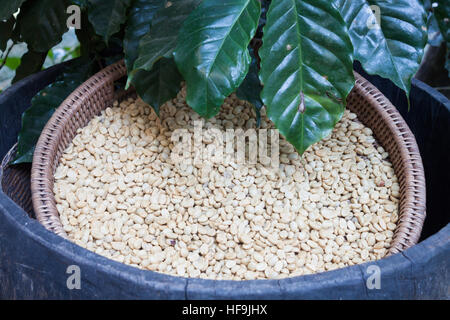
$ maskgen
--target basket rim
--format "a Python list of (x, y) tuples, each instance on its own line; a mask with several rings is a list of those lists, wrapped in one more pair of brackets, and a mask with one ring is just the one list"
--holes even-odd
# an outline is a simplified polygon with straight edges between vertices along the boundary
[[(414, 136), (401, 115), (388, 99), (372, 84), (356, 72), (354, 72), (356, 80), (352, 93), (357, 93), (363, 96), (370, 105), (374, 107), (392, 135), (401, 157), (401, 165), (405, 172), (405, 180), (404, 191), (401, 195), (405, 203), (405, 210), (399, 212), (399, 218), (392, 243), (388, 251), (388, 255), (400, 252), (416, 244), (419, 239), (426, 213), (425, 176), (421, 156)], [(47, 229), (64, 238), (68, 238), (59, 219), (53, 188), (54, 172), (48, 169), (52, 167), (53, 161), (60, 161), (55, 158), (57, 147), (61, 139), (62, 132), (70, 118), (77, 115), (77, 110), (96, 90), (105, 90), (106, 85), (109, 90), (114, 90), (113, 83), (126, 75), (127, 71), (123, 60), (105, 68), (90, 78), (69, 95), (56, 110), (44, 128), (37, 143), (33, 157), (31, 173), (31, 187), (33, 208), (38, 221)]]

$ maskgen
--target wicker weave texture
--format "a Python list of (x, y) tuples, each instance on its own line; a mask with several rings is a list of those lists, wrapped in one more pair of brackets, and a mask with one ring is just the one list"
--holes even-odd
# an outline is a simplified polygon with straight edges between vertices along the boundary
[(31, 197), (30, 178), (31, 164), (27, 163), (16, 165), (10, 165), (11, 160), (13, 160), (17, 149), (17, 142), (3, 158), (0, 167), (0, 174), (1, 190), (18, 205), (27, 212), (30, 218), (35, 218), (32, 205)]
[[(400, 184), (400, 197), (399, 220), (388, 254), (400, 252), (418, 242), (425, 216), (425, 183), (424, 172), (421, 157), (414, 137), (404, 120), (392, 104), (371, 84), (358, 74), (355, 74), (357, 80), (354, 88), (347, 100), (347, 107), (352, 111), (357, 114), (360, 121), (372, 129), (379, 144), (388, 151)], [(76, 134), (77, 129), (85, 126), (93, 117), (112, 104), (117, 97), (114, 91), (114, 82), (127, 75), (123, 60), (106, 68), (95, 75), (74, 91), (62, 104), (56, 111), (43, 130), (36, 147), (33, 159), (31, 178), (32, 202), (37, 219), (48, 229), (63, 237), (67, 237), (60, 221), (53, 192), (54, 176), (61, 154), (68, 146)]]

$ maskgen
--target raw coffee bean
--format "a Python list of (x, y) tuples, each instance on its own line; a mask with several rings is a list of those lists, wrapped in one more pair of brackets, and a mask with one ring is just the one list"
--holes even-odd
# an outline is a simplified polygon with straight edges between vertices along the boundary
[[(81, 129), (63, 154), (55, 174), (54, 194), (62, 224), (70, 239), (83, 247), (120, 262), (151, 270), (178, 276), (237, 280), (276, 279), (325, 271), (382, 258), (386, 255), (397, 225), (399, 210), (400, 185), (383, 148), (373, 146), (373, 132), (360, 123), (355, 115), (347, 110), (331, 135), (312, 146), (300, 157), (283, 137), (279, 139), (280, 159), (278, 168), (258, 163), (239, 163), (230, 155), (221, 157), (219, 162), (209, 158), (176, 163), (171, 159), (176, 144), (171, 139), (175, 129), (185, 129), (191, 136), (191, 145), (197, 155), (200, 150), (214, 151), (219, 145), (211, 129), (256, 129), (255, 112), (233, 94), (226, 99), (219, 114), (206, 122), (186, 105), (184, 86), (177, 97), (160, 107), (160, 117), (140, 99), (130, 99), (115, 103)], [(193, 135), (196, 121), (200, 121), (206, 134), (198, 143)], [(261, 109), (261, 129), (275, 128)]]

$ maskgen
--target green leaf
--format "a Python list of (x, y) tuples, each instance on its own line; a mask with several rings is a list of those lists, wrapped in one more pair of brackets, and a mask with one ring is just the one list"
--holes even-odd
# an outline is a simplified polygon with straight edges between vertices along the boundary
[(28, 1), (22, 6), (17, 19), (17, 22), (23, 41), (27, 43), (30, 49), (37, 52), (46, 52), (62, 40), (62, 36), (67, 30), (67, 18), (66, 11), (68, 2), (65, 0), (60, 1), (48, 0), (35, 0), (33, 1)]
[(35, 0), (33, 1), (28, 1), (20, 8), (20, 12), (17, 18), (18, 27), (20, 31), (21, 39), (28, 44), (28, 48), (34, 51), (41, 52), (46, 52), (51, 48), (61, 42), (62, 36), (67, 30), (67, 18), (66, 14), (67, 4), (66, 0), (59, 1), (47, 0)]
[(443, 40), (438, 24), (437, 19), (436, 19), (432, 5), (432, 0), (423, 0), (423, 2), (424, 8), (427, 14), (427, 18), (428, 40), (428, 44), (432, 46), (439, 47), (441, 44)]
[[(5, 66), (6, 66), (11, 70), (16, 70), (19, 66), (21, 62), (21, 58), (17, 57), (8, 57), (6, 60)], [(3, 63), (3, 59), (0, 59), (0, 63)]]
[(15, 160), (11, 163), (16, 164), (22, 163), (32, 162), (35, 145), (38, 140), (42, 130), (56, 109), (77, 87), (91, 75), (92, 71), (92, 63), (86, 63), (81, 60), (77, 60), (73, 64), (59, 79), (59, 80), (51, 84), (38, 93), (32, 100), (30, 108), (23, 113), (22, 118), (22, 127), (18, 137), (18, 145)]
[(154, 63), (162, 57), (170, 58), (175, 49), (177, 42), (179, 31), (185, 20), (193, 10), (197, 7), (201, 0), (174, 0), (166, 3), (164, 7), (157, 11), (152, 23), (150, 30), (141, 40), (139, 47), (139, 56), (135, 62), (134, 69), (151, 70)]
[(130, 6), (131, 0), (89, 0), (88, 8), (89, 8), (88, 16), (90, 21), (94, 27), (97, 34), (103, 37), (106, 43), (108, 42), (111, 36), (119, 31), (121, 26), (126, 20), (127, 16), (126, 17), (127, 8)]
[(263, 33), (263, 28), (266, 22), (266, 15), (270, 6), (271, 1), (269, 0), (261, 0), (261, 14), (259, 22), (259, 25), (255, 37), (259, 39), (262, 39)]
[(264, 85), (261, 96), (266, 107), (268, 116), (287, 140), (302, 154), (309, 146), (330, 134), (334, 126), (342, 117), (344, 110), (343, 102), (354, 85), (352, 62), (352, 45), (347, 33), (346, 25), (336, 8), (327, 0), (286, 0), (272, 2), (267, 15), (267, 20), (264, 30), (263, 44), (259, 51), (261, 62), (260, 78)]
[(2, 3), (0, 6), (0, 20), (8, 20), (20, 7), (25, 1), (26, 0), (8, 0), (6, 1), (2, 1)]
[(187, 89), (186, 102), (198, 113), (204, 117), (209, 118), (217, 114), (226, 97), (238, 88), (248, 72), (251, 58), (247, 48), (257, 29), (260, 13), (260, 2), (255, 0), (204, 0), (186, 20), (180, 32), (178, 43), (174, 55), (178, 68), (186, 81)]
[(88, 4), (88, 0), (72, 0), (72, 3), (79, 6), (82, 9), (87, 8)]
[(177, 67), (173, 59), (162, 58), (155, 63), (151, 71), (138, 70), (132, 82), (139, 96), (154, 109), (157, 114), (159, 114), (159, 107), (169, 100), (174, 98), (180, 90), (181, 86), (180, 84), (183, 79), (177, 68)]
[(12, 83), (15, 83), (20, 80), (28, 76), (41, 70), (46, 58), (47, 54), (46, 52), (38, 52), (30, 50), (22, 56), (20, 64), (16, 71), (16, 73)]
[(428, 44), (435, 47), (439, 47), (444, 40), (442, 35), (436, 18), (434, 14), (429, 14), (428, 23), (427, 22), (428, 34)]
[(438, 6), (434, 10), (436, 19), (440, 30), (443, 37), (446, 42), (447, 46), (447, 53), (445, 66), (449, 73), (450, 78), (450, 2), (447, 0), (438, 0), (437, 2)]
[(23, 114), (22, 121), (22, 129), (19, 133), (18, 140), (18, 148), (15, 160), (14, 159), (13, 164), (32, 162), (35, 145), (44, 127), (56, 109), (72, 91), (76, 89), (79, 84), (73, 81), (60, 81), (52, 84), (40, 92), (32, 101), (32, 107)]
[(257, 119), (258, 125), (260, 122), (260, 109), (262, 108), (263, 104), (261, 100), (260, 95), (262, 88), (259, 78), (258, 73), (258, 64), (257, 60), (254, 55), (253, 50), (249, 49), (252, 59), (247, 75), (244, 80), (240, 86), (236, 91), (236, 95), (239, 99), (249, 101), (254, 107), (257, 115)]
[[(393, 1), (379, 0), (334, 0), (349, 28), (349, 34), (353, 44), (355, 59), (359, 60), (366, 71), (370, 74), (377, 74), (392, 81), (409, 95), (412, 78), (419, 68), (424, 52), (424, 48), (427, 41), (427, 15), (420, 0), (397, 0)], [(370, 6), (379, 6), (381, 19), (378, 24), (377, 17)]]
[(11, 38), (15, 23), (15, 19), (16, 18), (12, 17), (6, 21), (0, 21), (0, 51), (5, 51), (7, 47), (8, 40)]
[(128, 72), (131, 72), (135, 61), (138, 56), (139, 42), (141, 39), (150, 29), (151, 22), (155, 13), (164, 3), (162, 0), (135, 0), (132, 4), (132, 6), (128, 15), (125, 32), (124, 42), (125, 61)]
[(82, 11), (81, 16), (81, 24), (82, 28), (75, 30), (78, 41), (80, 42), (81, 56), (93, 56), (97, 51), (99, 49), (98, 46), (105, 47), (106, 45), (100, 36), (96, 35), (95, 30), (89, 20), (87, 11)]

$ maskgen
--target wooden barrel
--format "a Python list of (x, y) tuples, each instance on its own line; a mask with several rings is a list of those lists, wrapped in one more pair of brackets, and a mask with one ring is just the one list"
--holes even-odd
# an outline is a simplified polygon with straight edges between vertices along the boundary
[[(17, 184), (29, 180), (29, 167), (11, 167), (5, 160), (1, 174), (2, 186), (0, 193), (0, 299), (45, 299), (93, 299), (98, 298), (115, 299), (417, 299), (450, 298), (450, 230), (447, 198), (449, 193), (450, 170), (446, 169), (450, 161), (450, 105), (447, 99), (423, 83), (414, 80), (411, 95), (411, 111), (408, 113), (405, 96), (389, 81), (363, 74), (371, 83), (375, 84), (398, 109), (416, 137), (424, 164), (427, 186), (427, 216), (419, 243), (404, 251), (380, 260), (323, 273), (278, 280), (225, 281), (181, 278), (139, 269), (107, 259), (74, 244), (46, 229), (34, 219), (29, 200), (31, 196), (26, 183), (21, 187)], [(5, 156), (15, 143), (20, 126), (21, 113), (29, 106), (31, 99), (38, 90), (53, 80), (62, 68), (58, 67), (32, 76), (18, 83), (0, 95), (0, 159)], [(81, 289), (67, 287), (67, 281), (74, 266), (80, 271)], [(379, 271), (380, 288), (370, 286), (371, 279)]]

